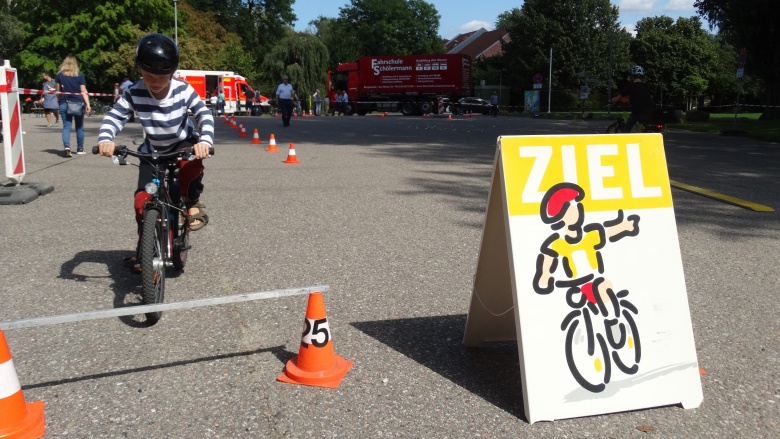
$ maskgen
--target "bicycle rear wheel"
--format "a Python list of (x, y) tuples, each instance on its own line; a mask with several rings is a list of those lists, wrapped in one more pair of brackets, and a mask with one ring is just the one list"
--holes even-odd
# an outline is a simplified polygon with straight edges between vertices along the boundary
[[(164, 258), (165, 244), (165, 236), (162, 230), (162, 221), (160, 221), (160, 212), (151, 208), (145, 212), (141, 240), (141, 258), (143, 293), (143, 304), (151, 304), (162, 303), (164, 299), (165, 275), (165, 262)], [(161, 318), (162, 312), (146, 313), (147, 322), (154, 325)]]

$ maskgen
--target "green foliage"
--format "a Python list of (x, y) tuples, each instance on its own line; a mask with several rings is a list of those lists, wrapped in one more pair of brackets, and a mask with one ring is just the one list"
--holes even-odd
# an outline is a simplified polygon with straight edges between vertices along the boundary
[(38, 0), (21, 0), (11, 5), (10, 12), (25, 24), (24, 48), (14, 55), (13, 59), (20, 72), (20, 84), (37, 85), (41, 71), (46, 70), (56, 73), (61, 62), (68, 54), (76, 57), (87, 80), (88, 88), (95, 91), (110, 91), (110, 83), (115, 82), (118, 77), (107, 77), (107, 72), (128, 74), (132, 65), (132, 56), (128, 61), (125, 57), (134, 48), (139, 36), (152, 31), (173, 34), (173, 6), (166, 0), (148, 0), (144, 2), (125, 0), (112, 1), (84, 0), (77, 2), (46, 2)]
[(287, 28), (291, 28), (296, 19), (296, 17), (292, 10), (293, 0), (188, 0), (194, 9), (211, 14), (217, 22), (228, 32), (238, 36), (243, 50), (255, 60), (253, 67), (250, 71), (256, 70), (258, 62), (269, 52), (281, 35), (285, 34)]
[(329, 57), (327, 65), (329, 69), (333, 70), (337, 67), (339, 63), (352, 62), (356, 60), (362, 55), (356, 34), (342, 32), (342, 23), (338, 19), (328, 18), (321, 16), (309, 23), (310, 32), (321, 40), (328, 50)]
[(519, 86), (512, 95), (518, 95), (523, 90), (530, 88), (532, 75), (542, 73), (546, 78), (549, 67), (549, 51), (553, 49), (552, 86), (556, 93), (554, 106), (577, 106), (580, 85), (585, 85), (583, 78), (597, 78), (597, 83), (588, 84), (606, 86), (609, 74), (609, 49), (611, 40), (616, 65), (626, 65), (629, 35), (618, 27), (618, 10), (607, 0), (584, 0), (573, 2), (566, 0), (526, 0), (520, 10), (515, 9), (499, 16), (498, 23), (506, 27), (510, 34), (512, 41), (504, 46), (503, 61), (504, 68), (510, 73), (512, 82)]
[(636, 26), (637, 35), (631, 43), (632, 62), (644, 66), (647, 82), (655, 87), (657, 99), (663, 93), (665, 103), (670, 101), (679, 106), (683, 105), (691, 95), (690, 90), (691, 82), (684, 83), (684, 78), (700, 78), (708, 82), (714, 78), (718, 56), (718, 44), (701, 26), (701, 22), (697, 17), (673, 19), (667, 16), (661, 16), (641, 19)]
[(8, 59), (21, 48), (24, 37), (24, 24), (11, 14), (9, 8), (8, 4), (4, 2), (0, 2), (0, 59)]
[[(374, 55), (401, 55), (435, 53), (442, 53), (444, 49), (438, 34), (440, 15), (433, 5), (422, 0), (351, 0), (351, 4), (340, 9), (339, 18), (332, 25), (332, 29), (343, 45), (348, 45), (347, 52), (357, 53), (361, 56)], [(339, 61), (346, 62), (355, 61), (357, 57)]]
[(279, 82), (282, 75), (287, 74), (290, 79), (290, 83), (294, 85), (299, 97), (304, 97), (312, 94), (316, 89), (325, 90), (328, 58), (328, 51), (324, 44), (314, 35), (307, 33), (297, 33), (290, 30), (271, 50), (266, 56), (262, 64), (262, 71), (268, 74), (264, 84), (269, 84), (263, 89), (275, 93), (276, 86)]
[[(769, 105), (780, 106), (780, 53), (775, 46), (780, 37), (780, 11), (776, 0), (696, 0), (694, 4), (700, 15), (708, 20), (711, 26), (718, 27), (724, 42), (736, 48), (747, 48), (748, 60), (745, 66), (746, 74), (755, 73), (766, 85), (767, 92), (765, 102)], [(769, 109), (766, 113), (768, 117), (780, 118), (780, 109)], [(731, 66), (736, 67), (735, 63)]]

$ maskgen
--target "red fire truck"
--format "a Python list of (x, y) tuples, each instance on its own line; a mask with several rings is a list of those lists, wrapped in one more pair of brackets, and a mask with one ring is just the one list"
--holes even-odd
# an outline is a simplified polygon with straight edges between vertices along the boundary
[[(232, 114), (241, 111), (246, 111), (246, 90), (251, 89), (256, 92), (249, 84), (245, 77), (230, 71), (183, 70), (178, 70), (174, 73), (174, 77), (180, 78), (188, 82), (197, 92), (202, 99), (208, 102), (207, 97), (216, 90), (223, 91), (225, 98), (225, 114)], [(261, 104), (254, 106), (252, 115), (261, 115), (263, 112), (270, 111), (271, 107), (267, 97), (260, 95)]]
[(345, 114), (353, 114), (364, 115), (373, 111), (391, 112), (398, 111), (407, 116), (437, 112), (440, 97), (445, 107), (451, 102), (457, 102), (461, 97), (472, 96), (471, 57), (463, 54), (439, 54), (435, 55), (369, 56), (360, 58), (357, 62), (340, 64), (335, 71), (329, 71), (328, 78), (329, 101), (332, 108), (335, 104), (335, 90), (347, 90), (349, 101), (343, 110)]

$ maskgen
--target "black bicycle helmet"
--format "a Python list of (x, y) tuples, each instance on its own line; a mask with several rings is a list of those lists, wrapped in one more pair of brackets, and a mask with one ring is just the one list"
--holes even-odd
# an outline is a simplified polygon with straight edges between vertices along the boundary
[(156, 33), (152, 33), (141, 38), (137, 46), (135, 60), (136, 67), (153, 74), (172, 74), (177, 70), (179, 59), (178, 49), (173, 40), (162, 34)]
[(644, 76), (644, 70), (642, 66), (637, 65), (630, 67), (629, 74), (631, 76)]

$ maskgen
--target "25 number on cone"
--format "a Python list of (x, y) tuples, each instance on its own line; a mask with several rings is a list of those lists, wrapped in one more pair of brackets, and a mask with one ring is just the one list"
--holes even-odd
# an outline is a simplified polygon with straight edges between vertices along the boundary
[(317, 319), (312, 319), (306, 318), (304, 322), (304, 328), (302, 334), (301, 347), (307, 347), (311, 344), (318, 348), (322, 348), (330, 341), (331, 337), (327, 318)]

